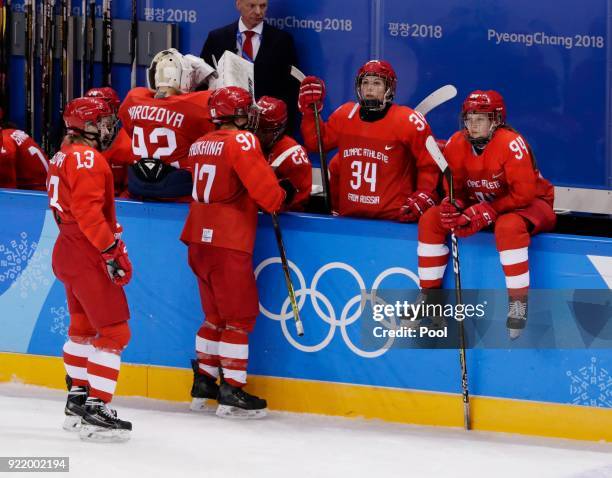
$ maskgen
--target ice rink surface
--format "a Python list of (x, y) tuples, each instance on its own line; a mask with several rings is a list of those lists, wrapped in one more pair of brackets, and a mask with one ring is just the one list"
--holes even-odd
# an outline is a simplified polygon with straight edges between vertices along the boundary
[(612, 477), (612, 444), (540, 438), (501, 434), (395, 424), (376, 421), (274, 412), (262, 420), (243, 421), (222, 419), (188, 411), (188, 404), (156, 401), (142, 398), (117, 398), (113, 403), (121, 418), (132, 421), (134, 428), (130, 442), (104, 444), (80, 442), (78, 435), (62, 430), (65, 394), (59, 391), (13, 383), (0, 384), (0, 456), (70, 456), (70, 475), (89, 478), (154, 477), (280, 477), (287, 478), (310, 477), (434, 477), (499, 478), (554, 477), (595, 478)]

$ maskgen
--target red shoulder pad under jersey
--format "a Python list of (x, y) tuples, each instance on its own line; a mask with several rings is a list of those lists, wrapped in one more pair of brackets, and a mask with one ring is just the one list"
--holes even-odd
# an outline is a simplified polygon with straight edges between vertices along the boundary
[[(321, 136), (324, 151), (328, 151), (338, 146), (338, 137), (342, 130), (342, 123), (354, 114), (358, 114), (358, 104), (349, 102), (336, 109), (330, 116), (327, 122), (323, 121), (322, 115), (319, 115)], [(318, 152), (318, 147), (314, 112), (302, 116), (301, 131), (306, 149), (311, 152)]]
[(132, 153), (139, 158), (156, 158), (175, 167), (188, 167), (186, 162), (190, 146), (200, 137), (206, 133), (213, 130), (214, 126), (210, 121), (208, 102), (211, 91), (204, 91), (155, 99), (151, 91), (139, 88), (130, 91), (121, 106), (119, 112), (119, 116), (128, 135), (132, 137)]
[(285, 197), (285, 193), (279, 185), (277, 179), (265, 158), (258, 139), (254, 134), (244, 131), (232, 131), (233, 140), (228, 141), (230, 163), (251, 197), (261, 208), (268, 212), (274, 212), (279, 209)]
[(98, 250), (103, 250), (109, 247), (114, 241), (114, 233), (117, 225), (114, 202), (113, 178), (106, 159), (102, 154), (90, 147), (83, 145), (66, 145), (51, 159), (48, 180), (48, 192), (50, 199), (50, 206), (56, 209), (62, 222), (68, 223), (76, 222), (83, 233)]
[(309, 199), (312, 188), (312, 167), (305, 149), (290, 136), (284, 135), (274, 144), (268, 156), (268, 161), (275, 173), (278, 179), (287, 178), (297, 190), (296, 194), (292, 202), (287, 208), (293, 210), (303, 210), (304, 205)]
[(536, 189), (537, 175), (533, 159), (527, 143), (520, 134), (500, 127), (495, 133), (490, 143), (486, 148), (492, 147), (490, 153), (502, 158), (503, 175), (499, 178), (506, 183), (507, 194), (498, 196), (492, 203), (493, 208), (499, 213), (509, 211), (529, 205), (536, 196)]
[(425, 191), (434, 195), (436, 189), (438, 185), (441, 172), (439, 168), (427, 150), (426, 145), (426, 141), (429, 136), (433, 136), (431, 129), (424, 116), (420, 113), (408, 107), (398, 105), (395, 115), (398, 131), (401, 131), (401, 138), (406, 146), (409, 148), (416, 161), (416, 179), (415, 190)]
[(41, 190), (45, 190), (45, 181), (47, 176), (48, 166), (48, 160), (46, 155), (34, 140), (23, 131), (16, 129), (6, 129), (2, 131), (4, 149), (7, 155), (14, 155), (10, 162), (14, 163), (15, 173), (15, 185), (11, 186), (21, 189)]

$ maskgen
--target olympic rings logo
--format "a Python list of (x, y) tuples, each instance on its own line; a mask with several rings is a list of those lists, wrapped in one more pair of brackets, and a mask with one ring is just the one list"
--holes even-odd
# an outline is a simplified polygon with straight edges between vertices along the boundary
[[(319, 268), (315, 274), (309, 288), (302, 272), (292, 261), (288, 261), (289, 268), (295, 273), (298, 281), (294, 285), (297, 304), (300, 311), (304, 308), (308, 295), (311, 304), (318, 317), (329, 325), (328, 333), (320, 343), (313, 345), (301, 344), (293, 338), (288, 329), (287, 320), (293, 320), (289, 296), (285, 298), (280, 311), (276, 313), (269, 310), (260, 302), (259, 307), (262, 314), (272, 320), (280, 321), (281, 328), (286, 339), (293, 347), (303, 352), (317, 352), (325, 348), (332, 340), (335, 334), (336, 328), (340, 328), (341, 335), (348, 348), (355, 354), (364, 358), (374, 358), (383, 355), (392, 345), (395, 339), (389, 336), (382, 347), (372, 351), (362, 350), (353, 343), (349, 336), (347, 328), (358, 320), (368, 302), (372, 305), (377, 304), (385, 304), (384, 300), (377, 296), (377, 292), (384, 280), (393, 275), (405, 276), (419, 286), (418, 276), (408, 269), (400, 267), (392, 267), (385, 270), (376, 277), (369, 292), (361, 292), (368, 290), (363, 279), (358, 271), (348, 264), (341, 262), (334, 262), (326, 264)], [(347, 301), (338, 317), (330, 299), (316, 288), (324, 274), (333, 270), (341, 270), (349, 273), (355, 280), (359, 293)], [(266, 267), (275, 264), (281, 264), (280, 257), (272, 257), (262, 261), (256, 268), (254, 272), (256, 280)], [(379, 323), (390, 328), (396, 326), (396, 318), (391, 316), (390, 321)], [(360, 304), (352, 314), (350, 311)]]

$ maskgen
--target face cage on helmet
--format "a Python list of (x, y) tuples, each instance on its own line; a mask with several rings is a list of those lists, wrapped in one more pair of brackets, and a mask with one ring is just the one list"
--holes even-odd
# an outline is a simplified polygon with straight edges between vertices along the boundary
[[(381, 111), (385, 109), (387, 105), (392, 102), (394, 98), (394, 94), (390, 85), (392, 82), (389, 78), (381, 75), (368, 72), (360, 75), (357, 77), (355, 85), (356, 93), (360, 104), (363, 109), (369, 111)], [(361, 86), (362, 80), (367, 76), (371, 76), (383, 79), (385, 83), (386, 89), (382, 100), (367, 100), (361, 97)]]
[[(470, 110), (460, 115), (460, 124), (466, 138), (473, 146), (481, 148), (487, 145), (494, 133), (503, 123), (501, 117), (501, 113), (496, 111), (492, 112), (481, 112), (474, 110)], [(486, 114), (491, 124), (488, 135), (480, 138), (471, 138), (467, 125), (467, 115), (471, 113), (474, 114)]]
[(246, 129), (247, 129), (257, 135), (261, 142), (264, 143), (264, 139), (271, 137), (271, 140), (265, 142), (267, 147), (270, 147), (275, 144), (285, 131), (286, 127), (286, 123), (281, 127), (263, 128), (265, 127), (260, 126), (261, 122), (262, 109), (254, 103), (249, 110), (249, 120)]
[[(90, 120), (86, 124), (86, 128), (90, 126), (96, 128), (96, 131), (89, 131), (74, 127), (67, 127), (67, 133), (74, 132), (88, 140), (97, 142), (100, 151), (106, 150), (112, 143), (117, 133), (117, 121), (115, 115), (108, 115), (100, 118), (95, 126)], [(104, 122), (105, 118), (109, 118), (109, 124), (105, 126)]]

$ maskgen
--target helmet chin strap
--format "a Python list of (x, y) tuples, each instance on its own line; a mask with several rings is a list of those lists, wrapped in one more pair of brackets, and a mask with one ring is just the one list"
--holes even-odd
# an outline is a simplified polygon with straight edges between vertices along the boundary
[(500, 125), (499, 123), (493, 123), (490, 128), (488, 135), (480, 138), (472, 138), (468, 132), (467, 136), (469, 141), (474, 148), (481, 150), (489, 143), (493, 135), (493, 134)]
[(371, 111), (381, 111), (384, 107), (384, 102), (380, 100), (376, 99), (364, 99), (360, 101), (360, 103), (361, 107), (366, 110)]

